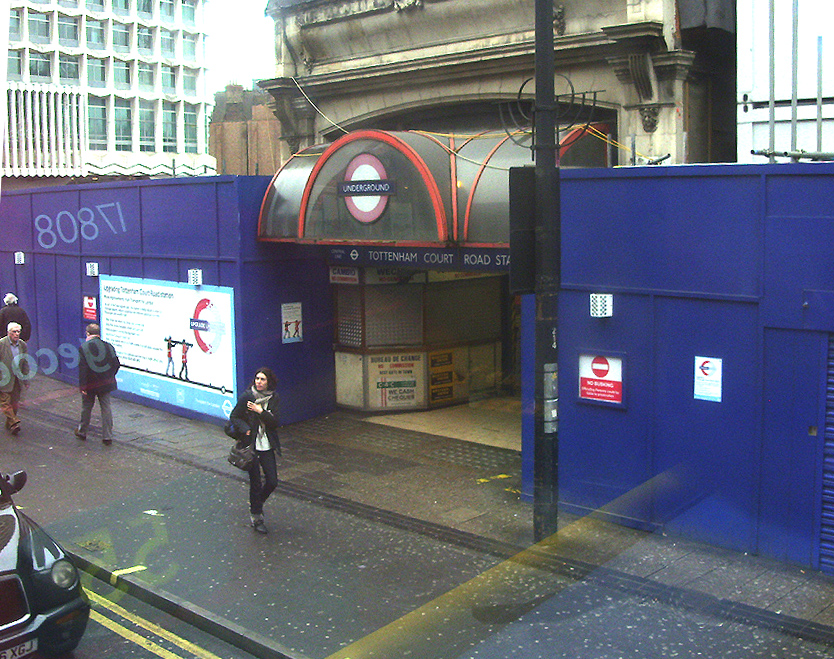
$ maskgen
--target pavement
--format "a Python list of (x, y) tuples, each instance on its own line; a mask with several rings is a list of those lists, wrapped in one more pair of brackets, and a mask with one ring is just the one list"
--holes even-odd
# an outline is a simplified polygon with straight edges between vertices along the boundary
[[(656, 604), (689, 610), (723, 623), (742, 624), (788, 640), (814, 643), (814, 653), (804, 650), (778, 656), (834, 656), (834, 578), (819, 572), (670, 536), (616, 526), (592, 515), (583, 519), (560, 514), (560, 532), (539, 543), (534, 543), (532, 505), (520, 498), (520, 455), (506, 435), (516, 432), (517, 410), (478, 410), (476, 406), (469, 406), (465, 422), (460, 419), (461, 409), (397, 415), (371, 415), (342, 411), (282, 427), (278, 494), (359, 519), (368, 520), (488, 555), (498, 560), (547, 568), (573, 585), (605, 582), (605, 587)], [(246, 475), (226, 463), (229, 442), (219, 424), (194, 420), (117, 398), (113, 402), (115, 429), (114, 442), (172, 459), (233, 481), (245, 482)], [(78, 547), (69, 549), (87, 569), (207, 629), (258, 657), (301, 657), (270, 637), (188, 600), (182, 592), (144, 585), (140, 575), (121, 574)], [(80, 409), (76, 387), (41, 375), (32, 381), (23, 415), (66, 429), (69, 442)], [(503, 636), (471, 656), (501, 656), (501, 643), (521, 639), (518, 622), (504, 627)], [(97, 406), (87, 443), (97, 441)], [(512, 619), (525, 621), (523, 610)]]

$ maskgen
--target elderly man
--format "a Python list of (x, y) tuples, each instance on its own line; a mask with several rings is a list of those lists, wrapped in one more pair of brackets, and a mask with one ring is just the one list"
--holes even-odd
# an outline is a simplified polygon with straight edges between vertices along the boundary
[(31, 323), (28, 315), (24, 309), (19, 306), (19, 302), (17, 296), (10, 292), (4, 296), (3, 300), (6, 306), (0, 309), (0, 337), (6, 336), (8, 323), (13, 322), (19, 323), (21, 327), (20, 339), (26, 342), (30, 341), (31, 331)]
[(6, 418), (5, 424), (8, 431), (15, 436), (20, 432), (20, 420), (17, 415), (23, 388), (28, 387), (29, 363), (27, 356), (27, 347), (25, 341), (20, 338), (21, 326), (18, 322), (10, 322), (7, 326), (7, 335), (0, 340), (0, 407)]

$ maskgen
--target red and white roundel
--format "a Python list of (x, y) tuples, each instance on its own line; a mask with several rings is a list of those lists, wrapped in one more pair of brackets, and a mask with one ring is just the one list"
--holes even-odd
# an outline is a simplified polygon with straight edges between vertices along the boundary
[(189, 323), (194, 333), (197, 344), (204, 353), (211, 353), (215, 351), (225, 334), (225, 324), (218, 311), (210, 300), (203, 298), (196, 305), (193, 317)]
[[(351, 215), (361, 223), (371, 223), (377, 220), (386, 208), (388, 196), (384, 195), (351, 195), (345, 197), (345, 203)], [(387, 175), (383, 165), (378, 158), (370, 154), (365, 153), (357, 156), (349, 163), (345, 175), (345, 182), (387, 180)]]

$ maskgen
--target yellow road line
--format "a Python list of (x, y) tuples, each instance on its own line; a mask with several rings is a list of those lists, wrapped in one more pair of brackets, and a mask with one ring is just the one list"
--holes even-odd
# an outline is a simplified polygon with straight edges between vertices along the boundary
[(155, 654), (163, 659), (183, 659), (178, 655), (169, 651), (155, 643), (128, 629), (93, 610), (90, 614), (91, 619), (117, 634)]
[(153, 623), (130, 612), (118, 605), (95, 593), (85, 589), (87, 594), (95, 604), (109, 610), (113, 613), (157, 636), (164, 639), (194, 655), (198, 659), (220, 659), (217, 655), (178, 636)]
[(111, 573), (110, 583), (114, 586), (116, 585), (119, 576), (136, 573), (147, 570), (147, 567), (142, 565), (137, 565), (132, 567), (123, 569), (115, 570)]

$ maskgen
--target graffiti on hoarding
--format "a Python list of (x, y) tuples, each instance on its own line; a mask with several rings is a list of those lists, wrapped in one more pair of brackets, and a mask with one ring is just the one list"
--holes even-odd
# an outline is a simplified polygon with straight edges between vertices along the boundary
[(72, 244), (82, 239), (88, 241), (94, 241), (107, 229), (114, 234), (127, 233), (127, 225), (120, 202), (105, 203), (95, 205), (95, 210), (88, 207), (81, 207), (75, 214), (67, 210), (61, 210), (55, 216), (54, 221), (50, 215), (40, 214), (33, 221), (38, 234), (37, 239), (39, 245), (45, 249), (53, 249), (58, 244), (59, 240), (66, 244)]

